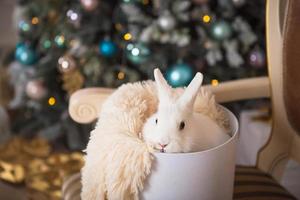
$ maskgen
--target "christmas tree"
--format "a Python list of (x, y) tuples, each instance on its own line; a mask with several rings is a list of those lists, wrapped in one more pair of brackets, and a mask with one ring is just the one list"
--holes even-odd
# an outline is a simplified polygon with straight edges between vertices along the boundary
[(7, 69), (10, 76), (10, 81), (14, 88), (14, 97), (9, 103), (8, 107), (16, 112), (12, 126), (14, 132), (28, 136), (39, 134), (51, 141), (62, 143), (71, 149), (83, 149), (89, 135), (90, 127), (81, 126), (72, 121), (68, 114), (68, 100), (71, 94), (80, 88), (89, 87), (117, 87), (124, 83), (148, 79), (152, 78), (153, 69), (159, 67), (165, 74), (170, 84), (175, 87), (184, 86), (190, 81), (196, 71), (204, 72), (206, 84), (216, 85), (220, 82), (244, 77), (265, 75), (266, 69), (264, 35), (265, 24), (264, 17), (265, 2), (258, 0), (252, 1), (238, 0), (87, 0), (20, 0), (15, 15), (19, 33), (19, 40), (14, 52), (14, 57)]

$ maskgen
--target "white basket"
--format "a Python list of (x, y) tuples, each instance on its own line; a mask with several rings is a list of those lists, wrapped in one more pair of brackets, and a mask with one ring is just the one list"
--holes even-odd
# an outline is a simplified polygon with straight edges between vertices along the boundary
[(232, 137), (223, 144), (211, 149), (205, 151), (190, 153), (156, 153), (151, 174), (149, 176), (146, 182), (144, 191), (141, 194), (141, 199), (148, 200), (199, 200), (199, 199), (204, 200), (231, 200), (233, 195), (234, 174), (235, 168), (235, 162), (236, 146), (238, 135), (238, 122), (235, 116), (230, 111), (225, 108), (223, 108), (228, 114), (232, 131), (231, 133)]

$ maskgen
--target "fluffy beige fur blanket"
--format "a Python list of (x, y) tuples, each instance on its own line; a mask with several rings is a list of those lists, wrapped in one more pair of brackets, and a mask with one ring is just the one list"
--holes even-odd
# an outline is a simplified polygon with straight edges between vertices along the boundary
[[(140, 138), (140, 133), (147, 118), (156, 112), (158, 101), (155, 84), (152, 80), (147, 82), (129, 83), (122, 86), (115, 91), (105, 102), (102, 106), (96, 128), (92, 131), (88, 145), (86, 150), (87, 154), (85, 158), (86, 163), (82, 170), (82, 184), (83, 186), (81, 196), (82, 200), (102, 200), (107, 199), (111, 200), (134, 199), (139, 199), (139, 192), (143, 190), (143, 185), (144, 181), (151, 171), (152, 155), (153, 150), (144, 143)], [(199, 100), (196, 102), (197, 112), (201, 112), (207, 115), (216, 121), (221, 127), (228, 128), (226, 118), (222, 110), (218, 107), (213, 96), (202, 89), (198, 96)], [(178, 95), (182, 93), (184, 89), (177, 89), (174, 95)]]

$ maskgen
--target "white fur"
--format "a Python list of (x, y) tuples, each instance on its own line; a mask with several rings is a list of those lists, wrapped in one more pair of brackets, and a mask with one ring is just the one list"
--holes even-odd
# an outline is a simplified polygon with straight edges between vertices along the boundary
[[(137, 200), (139, 196), (139, 192), (143, 190), (144, 185), (144, 181), (151, 171), (153, 149), (140, 138), (140, 132), (144, 129), (144, 136), (148, 144), (152, 139), (156, 142), (164, 137), (172, 139), (172, 148), (173, 152), (187, 152), (199, 150), (198, 147), (205, 149), (209, 146), (214, 146), (222, 142), (218, 140), (217, 130), (222, 126), (222, 130), (228, 129), (228, 121), (225, 114), (215, 101), (213, 95), (203, 90), (199, 91), (197, 103), (197, 112), (202, 114), (194, 113), (192, 106), (185, 107), (176, 105), (177, 100), (184, 92), (183, 88), (176, 89), (172, 89), (165, 83), (163, 90), (158, 90), (157, 85), (152, 81), (131, 83), (123, 85), (114, 92), (105, 102), (102, 106), (101, 111), (97, 125), (91, 133), (90, 140), (86, 149), (85, 164), (82, 170), (82, 189), (81, 198), (84, 200), (102, 200), (107, 199), (111, 200), (132, 199)], [(178, 132), (177, 128), (177, 124), (183, 117), (186, 121), (185, 132)], [(160, 119), (160, 124), (165, 124), (165, 126), (153, 126), (152, 121), (157, 114)], [(196, 98), (196, 93), (192, 96), (186, 95), (181, 102), (183, 104), (190, 99)], [(166, 89), (169, 96), (162, 96)], [(158, 92), (160, 97), (160, 103), (158, 109)], [(214, 133), (215, 139), (212, 140), (211, 133)], [(195, 86), (190, 91), (195, 92)], [(193, 83), (199, 84), (199, 80)], [(161, 82), (166, 81), (160, 78)]]
[(81, 199), (86, 200), (137, 200), (139, 192), (143, 189), (143, 184), (146, 177), (150, 172), (152, 161), (152, 151), (138, 136), (142, 129), (144, 123), (147, 118), (156, 111), (157, 102), (155, 86), (151, 80), (147, 82), (141, 82), (124, 84), (113, 93), (105, 102), (102, 107), (98, 122), (96, 127), (91, 133), (90, 140), (86, 149), (85, 164), (81, 171), (82, 177), (82, 186)]
[[(189, 85), (181, 95), (174, 96), (174, 90), (170, 87), (164, 79), (160, 71), (156, 68), (155, 73), (155, 79), (158, 92), (159, 102), (158, 111), (146, 121), (143, 130), (143, 139), (154, 148), (168, 153), (183, 152), (192, 152), (205, 150), (220, 145), (230, 138), (225, 129), (221, 126), (213, 119), (206, 115), (201, 113), (197, 113), (193, 111), (194, 103), (201, 86), (203, 78), (202, 73), (197, 73), (196, 75)], [(185, 123), (184, 129), (178, 130), (181, 122)], [(168, 144), (164, 149), (161, 144)]]

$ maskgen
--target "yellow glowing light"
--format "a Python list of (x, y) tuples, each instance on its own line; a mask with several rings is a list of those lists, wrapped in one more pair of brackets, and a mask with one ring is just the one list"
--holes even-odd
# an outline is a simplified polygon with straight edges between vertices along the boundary
[(48, 100), (48, 104), (51, 106), (55, 105), (56, 101), (57, 100), (53, 97), (50, 97)]
[(208, 15), (204, 15), (202, 18), (203, 22), (205, 23), (209, 23), (211, 21), (211, 17)]
[(129, 33), (127, 33), (123, 36), (124, 40), (128, 40), (127, 41), (131, 39), (132, 37), (133, 36)]
[(33, 17), (31, 21), (33, 25), (35, 25), (39, 23), (39, 21), (38, 17)]
[(123, 72), (119, 72), (117, 76), (117, 77), (119, 80), (123, 80), (125, 77), (125, 73)]
[(216, 79), (213, 79), (211, 82), (212, 87), (213, 86), (217, 86), (219, 83), (220, 82)]

